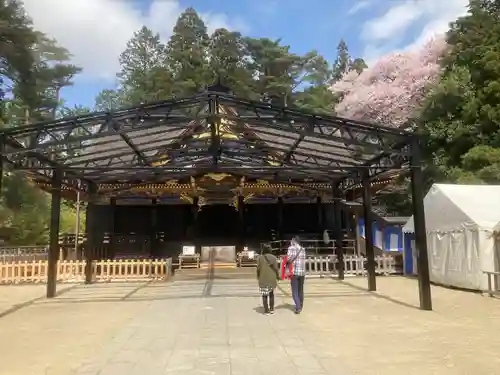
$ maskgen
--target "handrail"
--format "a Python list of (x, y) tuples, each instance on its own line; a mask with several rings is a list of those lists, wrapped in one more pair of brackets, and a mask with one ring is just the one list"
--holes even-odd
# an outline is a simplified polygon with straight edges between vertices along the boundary
[[(301, 244), (305, 249), (307, 253), (312, 255), (327, 254), (334, 254), (335, 250), (335, 246), (334, 241), (330, 241), (330, 243), (326, 244), (321, 240), (300, 240)], [(273, 251), (278, 254), (285, 254), (289, 246), (289, 241), (285, 240), (278, 240), (274, 241), (270, 241), (264, 242), (260, 244), (261, 252), (263, 247), (267, 245), (271, 247)], [(356, 248), (356, 240), (349, 238), (344, 238), (342, 247), (345, 254), (355, 254)]]

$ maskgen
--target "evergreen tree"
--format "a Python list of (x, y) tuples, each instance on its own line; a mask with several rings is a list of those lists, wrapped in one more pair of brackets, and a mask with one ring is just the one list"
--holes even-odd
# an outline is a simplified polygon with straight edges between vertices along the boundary
[(351, 58), (348, 51), (348, 47), (345, 41), (342, 38), (337, 47), (337, 57), (333, 65), (332, 72), (332, 78), (334, 82), (339, 81), (349, 71), (351, 64)]
[(36, 40), (36, 35), (32, 27), (31, 20), (27, 17), (21, 2), (14, 0), (2, 0), (0, 3), (0, 100), (1, 104), (0, 109), (0, 125), (4, 127), (8, 120), (6, 116), (6, 110), (12, 110), (12, 106), (3, 100), (6, 94), (12, 91), (12, 84), (17, 85), (22, 95), (26, 97), (35, 95), (33, 88), (35, 81), (33, 74), (34, 61), (31, 49)]
[[(59, 92), (62, 88), (71, 84), (73, 77), (80, 69), (68, 63), (69, 53), (43, 34), (33, 30), (29, 19), (25, 13), (21, 2), (14, 0), (0, 0), (0, 90), (2, 94), (8, 91), (10, 98), (2, 101), (1, 125), (10, 127), (24, 125), (25, 123), (54, 117), (60, 102)], [(37, 188), (20, 173), (10, 171), (3, 176), (2, 195), (0, 202), (0, 222), (3, 228), (10, 228), (11, 236), (10, 243), (21, 245), (47, 244), (47, 239), (50, 207), (48, 195)], [(68, 211), (63, 214), (62, 222), (74, 221), (74, 212)]]
[(500, 179), (499, 149), (500, 143), (500, 15), (498, 1), (484, 0), (472, 0), (469, 13), (452, 24), (447, 36), (449, 47), (448, 55), (441, 61), (444, 72), (439, 83), (431, 92), (427, 99), (419, 122), (420, 128), (427, 137), (427, 152), (430, 159), (428, 164), (434, 168), (435, 179), (449, 181), (499, 183)]
[(237, 32), (231, 32), (225, 29), (217, 29), (212, 35), (210, 39), (209, 50), (209, 63), (212, 74), (211, 80), (214, 82), (220, 79), (223, 84), (231, 88), (233, 94), (242, 97), (252, 97), (253, 91), (253, 79), (249, 64), (247, 57), (247, 49), (241, 34)]
[(280, 40), (271, 40), (267, 38), (247, 38), (246, 42), (251, 61), (250, 67), (252, 71), (252, 76), (256, 77), (255, 88), (254, 88), (256, 95), (260, 94), (269, 99), (276, 104), (281, 105), (292, 105), (292, 93), (302, 81), (302, 77), (304, 58), (290, 52), (290, 46), (284, 46), (280, 44)]
[(328, 61), (316, 51), (311, 51), (304, 58), (304, 62), (303, 81), (308, 85), (303, 90), (295, 93), (294, 98), (294, 104), (298, 107), (302, 109), (328, 114), (334, 114), (335, 94), (329, 88), (329, 83), (332, 77), (332, 71), (330, 70)]
[[(96, 96), (95, 101), (94, 109), (97, 111), (113, 111), (123, 106), (126, 102), (124, 93), (117, 90), (104, 89)], [(168, 91), (168, 88), (164, 89)]]
[(360, 74), (368, 67), (364, 59), (360, 58), (355, 58), (351, 63), (349, 69), (350, 71), (354, 71), (358, 73), (356, 74)]
[[(136, 32), (128, 43), (125, 51), (121, 54), (119, 59), (121, 68), (118, 75), (123, 103), (130, 104), (136, 104), (147, 102), (156, 101), (169, 98), (172, 93), (172, 84), (171, 75), (168, 69), (166, 47), (160, 40), (159, 34), (155, 34), (148, 28), (144, 26)], [(104, 94), (110, 99), (111, 92), (105, 90)]]
[(173, 30), (173, 33), (167, 46), (168, 50), (168, 66), (175, 84), (172, 89), (173, 94), (177, 96), (189, 96), (199, 92), (211, 83), (212, 75), (210, 69), (208, 55), (210, 41), (207, 31), (206, 25), (193, 8), (187, 8), (180, 16)]

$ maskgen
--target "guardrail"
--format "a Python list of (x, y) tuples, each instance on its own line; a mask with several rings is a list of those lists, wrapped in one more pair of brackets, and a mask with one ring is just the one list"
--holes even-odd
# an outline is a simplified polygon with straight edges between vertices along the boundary
[(488, 295), (491, 297), (500, 292), (500, 272), (487, 271), (483, 271), (483, 273), (487, 275), (488, 289)]
[[(332, 254), (335, 250), (334, 242), (330, 242), (329, 244), (325, 244), (322, 240), (308, 240), (300, 239), (301, 246), (305, 249), (307, 253), (313, 253), (319, 255)], [(276, 241), (272, 241), (261, 243), (261, 250), (264, 245), (268, 245), (272, 248), (274, 252), (280, 255), (286, 253), (288, 248), (290, 244), (290, 241), (282, 240), (278, 240)], [(342, 250), (345, 254), (352, 255), (356, 254), (356, 240), (349, 238), (344, 238), (342, 242)]]
[[(306, 276), (313, 277), (321, 277), (330, 276), (338, 274), (338, 260), (336, 255), (306, 255)], [(366, 257), (354, 255), (344, 255), (343, 259), (344, 267), (344, 274), (352, 276), (362, 276), (367, 273), (365, 265), (367, 261)], [(396, 259), (391, 255), (385, 254), (375, 257), (376, 266), (374, 271), (378, 274), (385, 275), (397, 274)], [(256, 266), (258, 255), (256, 255), (252, 258), (248, 256), (240, 256), (238, 265), (241, 267), (247, 267)], [(279, 266), (282, 267), (283, 257), (278, 257)]]
[(34, 261), (47, 260), (48, 254), (48, 246), (20, 246), (19, 247), (11, 246), (0, 247), (0, 263), (22, 261)]
[[(136, 259), (92, 261), (92, 273), (93, 281), (101, 282), (122, 281), (161, 280), (166, 280), (172, 276), (172, 258), (144, 260)], [(42, 283), (46, 283), (48, 267), (48, 261), (31, 261), (0, 263), (0, 284)], [(79, 260), (75, 261), (58, 261), (57, 268), (57, 281), (62, 283), (81, 282), (85, 280), (85, 260)]]

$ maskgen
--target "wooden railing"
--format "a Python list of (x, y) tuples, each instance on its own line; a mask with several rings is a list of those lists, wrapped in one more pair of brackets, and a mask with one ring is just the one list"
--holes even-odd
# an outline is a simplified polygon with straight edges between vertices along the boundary
[(48, 254), (48, 246), (20, 246), (18, 247), (12, 246), (0, 247), (0, 263), (22, 261), (34, 261), (47, 260)]
[[(335, 255), (316, 255), (307, 256), (305, 265), (306, 267), (306, 276), (313, 277), (324, 277), (338, 274), (339, 266), (337, 258)], [(368, 259), (362, 256), (350, 255), (345, 255), (343, 260), (344, 266), (344, 274), (348, 276), (362, 276), (367, 274), (365, 265), (367, 260)], [(397, 274), (395, 258), (390, 255), (375, 256), (375, 273), (383, 275)], [(280, 269), (283, 260), (280, 256), (279, 261)]]
[[(333, 254), (335, 249), (334, 243), (325, 244), (322, 240), (306, 240), (302, 239), (300, 242), (302, 247), (303, 246), (307, 253), (312, 254), (322, 255), (329, 254)], [(290, 241), (280, 240), (272, 241), (261, 243), (261, 250), (264, 245), (269, 245), (273, 249), (273, 253), (277, 255), (281, 255), (286, 253), (288, 248), (290, 245)], [(342, 242), (342, 249), (344, 253), (348, 255), (352, 255), (356, 254), (356, 240), (354, 239), (345, 237)]]
[(194, 268), (200, 268), (200, 254), (197, 254), (189, 255), (182, 254), (178, 256), (178, 267), (179, 269)]
[[(305, 264), (306, 268), (306, 276), (322, 277), (330, 275), (334, 275), (338, 274), (338, 261), (336, 255), (307, 255)], [(366, 274), (366, 265), (367, 257), (352, 255), (344, 255), (343, 264), (344, 262), (344, 271), (345, 275), (355, 276), (356, 275), (361, 276)], [(375, 264), (376, 262), (375, 273), (383, 275), (397, 274), (396, 259), (391, 255), (385, 254), (375, 257)], [(256, 266), (258, 255), (251, 259), (240, 256), (238, 259), (238, 265), (241, 267)], [(283, 257), (278, 257), (279, 265), (281, 269)]]
[[(101, 282), (120, 281), (163, 280), (169, 279), (172, 275), (172, 258), (167, 259), (147, 260), (112, 260), (94, 261), (92, 264), (92, 273), (93, 281)], [(48, 265), (48, 261), (25, 261), (21, 262), (14, 262), (0, 263), (0, 284), (41, 283), (46, 282)], [(57, 281), (65, 283), (78, 282), (82, 282), (85, 278), (85, 260), (79, 261), (58, 261), (57, 270)]]

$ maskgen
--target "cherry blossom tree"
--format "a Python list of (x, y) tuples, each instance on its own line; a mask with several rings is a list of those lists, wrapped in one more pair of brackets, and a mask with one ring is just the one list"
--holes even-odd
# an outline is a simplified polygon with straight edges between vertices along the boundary
[(373, 67), (366, 69), (358, 75), (356, 71), (349, 72), (339, 81), (332, 85), (332, 91), (343, 96), (336, 108), (338, 116), (379, 123), (395, 127), (404, 126), (420, 106), (429, 86), (437, 81), (440, 74), (439, 60), (446, 48), (445, 38), (437, 38), (430, 41), (419, 50), (388, 55), (380, 59)]

